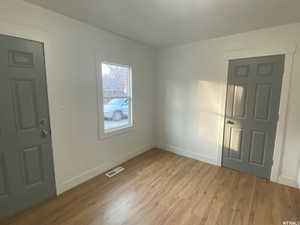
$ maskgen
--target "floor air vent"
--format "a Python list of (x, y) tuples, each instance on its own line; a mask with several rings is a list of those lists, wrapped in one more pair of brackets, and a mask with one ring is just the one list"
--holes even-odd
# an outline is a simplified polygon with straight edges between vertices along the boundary
[(111, 177), (116, 175), (124, 170), (126, 170), (122, 167), (118, 167), (104, 174), (108, 177)]

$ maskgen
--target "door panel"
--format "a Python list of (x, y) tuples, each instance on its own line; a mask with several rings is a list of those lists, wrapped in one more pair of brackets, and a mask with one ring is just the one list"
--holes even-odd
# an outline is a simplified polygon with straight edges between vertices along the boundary
[(244, 135), (243, 130), (239, 128), (235, 128), (234, 127), (230, 128), (230, 141), (229, 148), (230, 152), (229, 154), (229, 158), (233, 160), (242, 160), (242, 152)]
[(2, 136), (0, 136), (0, 172), (0, 178), (6, 176), (1, 173), (7, 174), (6, 185), (7, 194), (5, 198), (0, 198), (0, 219), (14, 214), (24, 209), (32, 206), (55, 195), (55, 188), (49, 117), (45, 67), (44, 58), (43, 44), (36, 42), (17, 38), (0, 35), (0, 84), (1, 90), (0, 97), (1, 111), (0, 128)]
[(241, 65), (237, 66), (235, 70), (235, 74), (233, 74), (237, 77), (247, 77), (249, 73), (249, 66), (247, 65)]
[(41, 146), (36, 146), (28, 148), (27, 148), (23, 150), (23, 162), (24, 166), (25, 182), (27, 188), (33, 185), (37, 185), (43, 183), (43, 172), (42, 153), (40, 147)]
[(235, 85), (234, 88), (233, 108), (234, 109), (233, 114), (234, 117), (239, 118), (245, 118), (246, 116), (246, 112), (247, 94), (247, 89), (246, 85)]
[(266, 146), (266, 133), (261, 131), (252, 131), (250, 144), (251, 143), (250, 149), (250, 153), (249, 162), (257, 165), (264, 166), (264, 162)]
[(227, 93), (226, 104), (226, 111), (222, 161), (223, 166), (239, 170), (258, 176), (269, 178), (271, 171), (278, 116), (283, 71), (284, 59), (284, 55), (271, 56), (231, 60), (229, 64)]
[(13, 99), (16, 111), (16, 120), (18, 131), (24, 131), (28, 129), (32, 129), (37, 128), (38, 120), (37, 115), (36, 96), (34, 93), (35, 87), (34, 80), (26, 79), (28, 80), (20, 79), (14, 79), (10, 82), (12, 83)]
[(256, 89), (256, 96), (254, 106), (254, 113), (255, 111), (254, 117), (256, 120), (260, 120), (269, 121), (270, 119), (270, 108), (272, 107), (271, 103), (272, 91), (272, 84), (257, 84)]
[(260, 76), (272, 76), (273, 72), (273, 70), (274, 64), (272, 63), (260, 63), (259, 65), (258, 63), (257, 70), (257, 75)]
[(10, 50), (8, 51), (9, 61), (9, 66), (20, 67), (29, 67), (33, 68), (34, 67), (33, 54), (30, 52), (23, 52), (14, 50)]

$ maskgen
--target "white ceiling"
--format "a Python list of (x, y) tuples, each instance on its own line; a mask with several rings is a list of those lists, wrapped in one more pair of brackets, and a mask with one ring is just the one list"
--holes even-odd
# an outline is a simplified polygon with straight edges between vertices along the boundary
[(300, 0), (25, 0), (97, 27), (108, 30), (117, 34), (158, 47), (184, 43), (223, 36), (268, 27), (300, 21)]

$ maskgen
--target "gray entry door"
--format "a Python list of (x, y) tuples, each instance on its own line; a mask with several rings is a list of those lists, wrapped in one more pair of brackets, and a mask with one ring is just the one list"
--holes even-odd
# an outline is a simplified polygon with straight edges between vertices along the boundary
[(284, 69), (284, 55), (271, 56), (231, 60), (229, 64), (226, 108), (225, 125), (223, 146), (222, 163), (223, 166), (241, 171), (257, 176), (263, 177), (269, 179), (273, 162), (273, 157), (274, 147), (278, 117), (282, 80)]
[(0, 36), (0, 144), (0, 220), (32, 206), (55, 195), (55, 185), (53, 167), (53, 160), (51, 142), (46, 83), (46, 79), (43, 44), (42, 43), (1, 35)]

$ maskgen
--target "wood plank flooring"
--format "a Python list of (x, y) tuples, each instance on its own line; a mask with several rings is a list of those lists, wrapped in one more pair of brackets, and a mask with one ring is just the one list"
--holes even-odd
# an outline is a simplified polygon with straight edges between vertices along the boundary
[(277, 184), (229, 169), (221, 168), (160, 150), (154, 149), (143, 154), (123, 164), (126, 170), (112, 178), (107, 178), (103, 174), (65, 193), (34, 208), (25, 211), (14, 217), (0, 223), (2, 225), (255, 225), (282, 225), (284, 221), (300, 221), (300, 190)]

